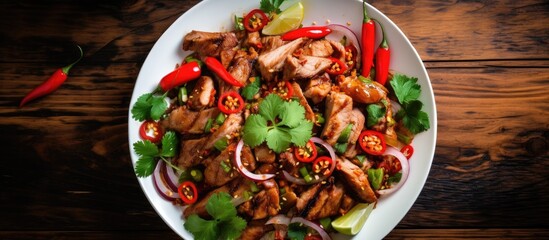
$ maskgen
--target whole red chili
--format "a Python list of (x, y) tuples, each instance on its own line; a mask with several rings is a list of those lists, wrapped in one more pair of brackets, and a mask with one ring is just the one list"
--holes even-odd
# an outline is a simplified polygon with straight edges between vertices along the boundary
[(251, 32), (255, 32), (261, 30), (268, 23), (269, 19), (265, 13), (261, 10), (259, 9), (255, 9), (251, 11), (244, 17), (243, 22), (244, 27), (247, 31)]
[(319, 39), (324, 37), (332, 32), (333, 31), (329, 28), (325, 26), (312, 26), (308, 27), (304, 27), (288, 32), (283, 35), (282, 35), (281, 39), (285, 41), (289, 41), (297, 39), (303, 37), (305, 37), (313, 39)]
[(361, 40), (362, 44), (362, 70), (361, 74), (366, 77), (370, 76), (370, 71), (373, 64), (375, 37), (375, 24), (372, 18), (369, 17), (367, 11), (367, 3), (363, 1), (363, 19)]
[(194, 61), (190, 61), (182, 65), (162, 78), (159, 84), (160, 89), (165, 92), (169, 91), (173, 88), (181, 85), (197, 78), (201, 76), (201, 70), (198, 62)]
[(243, 87), (244, 85), (235, 79), (224, 67), (220, 61), (213, 57), (205, 57), (204, 62), (208, 68), (210, 70), (213, 72), (225, 82), (233, 86), (239, 87)]
[(375, 76), (375, 80), (382, 85), (385, 85), (388, 76), (390, 60), (390, 51), (388, 43), (381, 24), (379, 23), (381, 27), (383, 34), (383, 39), (378, 48), (376, 52), (376, 59), (375, 68), (376, 72)]
[(326, 70), (327, 73), (331, 75), (340, 75), (344, 73), (347, 69), (347, 65), (340, 60), (335, 58), (329, 58), (332, 62), (332, 64)]
[(57, 69), (49, 78), (40, 85), (27, 94), (22, 100), (19, 105), (20, 108), (28, 102), (51, 93), (60, 87), (64, 82), (67, 79), (69, 71), (75, 64), (81, 60), (83, 56), (83, 52), (80, 46), (77, 45), (78, 49), (79, 49), (80, 55), (78, 59), (72, 63), (62, 68)]
[(233, 91), (227, 91), (219, 97), (218, 103), (218, 107), (220, 111), (226, 114), (238, 113), (239, 112), (244, 108), (244, 101), (242, 97), (237, 92)]

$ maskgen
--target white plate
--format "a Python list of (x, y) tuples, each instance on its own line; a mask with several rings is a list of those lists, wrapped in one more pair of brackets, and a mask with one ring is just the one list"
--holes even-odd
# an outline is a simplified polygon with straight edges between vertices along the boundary
[[(409, 210), (417, 198), (423, 187), (428, 175), (434, 154), (436, 139), (437, 120), (434, 97), (430, 81), (424, 66), (419, 56), (407, 38), (393, 22), (375, 8), (369, 7), (369, 14), (383, 24), (391, 49), (391, 61), (390, 68), (410, 76), (418, 77), (422, 90), (421, 101), (425, 104), (423, 110), (429, 114), (431, 126), (429, 130), (418, 135), (414, 140), (415, 153), (410, 160), (411, 171), (408, 179), (404, 186), (392, 195), (381, 198), (362, 230), (354, 239), (380, 239), (387, 235), (399, 222)], [(175, 21), (158, 40), (150, 52), (143, 65), (136, 82), (130, 105), (130, 110), (140, 95), (153, 91), (162, 77), (169, 72), (189, 53), (181, 50), (183, 36), (192, 30), (211, 31), (227, 31), (232, 29), (234, 14), (241, 15), (259, 7), (259, 0), (227, 0), (221, 1), (205, 0), (189, 10)], [(361, 33), (362, 13), (362, 2), (355, 0), (334, 1), (330, 0), (302, 0), (305, 11), (304, 27), (315, 22), (319, 25), (324, 25), (328, 21), (345, 25), (350, 22), (350, 27), (359, 37)], [(184, 229), (181, 209), (162, 199), (154, 189), (151, 176), (147, 178), (138, 178), (140, 185), (151, 204), (164, 221), (178, 234), (185, 239), (192, 239), (192, 235)], [(138, 158), (132, 148), (133, 143), (139, 140), (138, 130), (140, 123), (131, 118), (131, 113), (129, 113), (129, 142), (132, 161), (134, 165)], [(297, 1), (291, 1), (282, 5), (282, 9)], [(347, 239), (347, 236), (337, 235), (334, 239)], [(381, 41), (378, 36), (377, 42)]]

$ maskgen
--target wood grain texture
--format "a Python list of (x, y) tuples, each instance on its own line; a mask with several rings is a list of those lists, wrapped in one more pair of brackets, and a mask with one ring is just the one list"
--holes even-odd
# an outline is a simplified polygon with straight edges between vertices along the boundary
[[(178, 239), (151, 207), (140, 188), (131, 167), (127, 130), (128, 105), (141, 64), (157, 39), (177, 17), (199, 2), (162, 0), (86, 1), (73, 2), (63, 0), (47, 1), (0, 1), (0, 151), (4, 162), (0, 170), (2, 189), (0, 196), (0, 239), (140, 239)], [(396, 1), (372, 1), (373, 5), (390, 17), (410, 39), (424, 60), (434, 89), (438, 113), (438, 140), (433, 165), (424, 189), (413, 207), (386, 239), (475, 239), (486, 238), (509, 239), (544, 239), (549, 234), (549, 186), (548, 182), (549, 166), (549, 31), (545, 23), (549, 22), (549, 3), (541, 0), (517, 1), (438, 1), (432, 0)], [(47, 78), (55, 69), (72, 61), (75, 55), (74, 42), (82, 45), (86, 53), (84, 58), (70, 73), (69, 79), (53, 94), (33, 102), (21, 110), (16, 106), (27, 92)]]

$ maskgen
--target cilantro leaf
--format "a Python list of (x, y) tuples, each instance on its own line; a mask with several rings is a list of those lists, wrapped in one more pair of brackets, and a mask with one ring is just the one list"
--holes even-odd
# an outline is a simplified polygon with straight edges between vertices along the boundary
[(141, 141), (135, 142), (133, 145), (133, 147), (136, 153), (137, 154), (141, 156), (149, 156), (154, 157), (158, 155), (159, 153), (158, 147), (155, 144), (148, 140)]
[(386, 113), (386, 109), (383, 107), (377, 104), (371, 104), (366, 107), (367, 113), (367, 127), (371, 127), (378, 123), (381, 120), (379, 119), (384, 117)]
[(254, 79), (256, 79), (254, 81), (247, 85), (242, 89), (241, 96), (245, 98), (247, 100), (253, 100), (255, 95), (259, 92), (261, 86), (261, 82), (259, 77), (255, 77)]
[(291, 141), (296, 145), (299, 146), (304, 146), (307, 142), (312, 136), (312, 131), (313, 123), (307, 120), (302, 120), (297, 126), (296, 128), (290, 129), (289, 133), (291, 137)]
[(143, 141), (139, 141), (133, 144), (134, 151), (139, 155), (139, 159), (137, 160), (135, 168), (135, 172), (138, 177), (146, 177), (151, 175), (156, 167), (156, 163), (155, 158), (159, 152), (158, 147), (153, 143), (148, 140)]
[(163, 96), (157, 97), (159, 96), (153, 96), (150, 101), (152, 106), (151, 105), (150, 115), (151, 119), (155, 120), (159, 120), (160, 118), (164, 113), (167, 110), (168, 106), (167, 102), (165, 101)]
[(287, 234), (290, 239), (293, 240), (303, 240), (307, 234), (307, 227), (303, 226), (298, 223), (292, 223), (288, 225), (288, 230)]
[(421, 85), (417, 84), (418, 78), (414, 77), (409, 77), (405, 75), (396, 73), (393, 77), (390, 83), (394, 91), (396, 96), (401, 104), (414, 100), (418, 99), (421, 93)]
[(251, 114), (246, 121), (244, 126), (243, 135), (243, 139), (245, 143), (251, 147), (255, 147), (259, 145), (264, 142), (267, 135), (268, 128), (267, 127), (267, 121), (260, 115), (255, 114)]
[(259, 108), (259, 114), (269, 121), (274, 122), (276, 118), (283, 110), (283, 104), (284, 102), (278, 95), (274, 94), (270, 94), (260, 103)]
[(195, 214), (191, 214), (186, 220), (184, 224), (185, 229), (192, 233), (195, 239), (200, 240), (210, 240), (219, 238), (217, 231), (217, 221), (211, 221), (205, 220), (201, 218)]
[(149, 118), (150, 116), (150, 110), (152, 106), (149, 100), (152, 95), (151, 93), (147, 93), (142, 95), (138, 98), (131, 111), (132, 115), (132, 119), (133, 118), (138, 121), (143, 121)]
[(179, 144), (178, 138), (175, 132), (171, 131), (167, 131), (169, 132), (166, 132), (162, 139), (162, 156), (167, 157), (173, 157), (176, 155), (178, 147), (178, 142)]
[(232, 197), (228, 193), (224, 192), (220, 192), (220, 193), (212, 195), (208, 200), (206, 204), (206, 210), (213, 218), (219, 222), (229, 220), (237, 215), (236, 209), (231, 202)]
[(240, 217), (234, 217), (229, 220), (230, 221), (222, 222), (220, 223), (219, 228), (220, 232), (219, 235), (219, 239), (223, 239), (232, 240), (236, 239), (240, 236), (242, 232), (246, 227), (247, 224), (245, 220)]
[(301, 106), (299, 102), (295, 101), (290, 101), (292, 102), (284, 102), (283, 107), (283, 111), (281, 111), (280, 116), (281, 120), (280, 125), (285, 125), (292, 128), (296, 127), (301, 123), (305, 116), (305, 109)]
[(260, 3), (260, 9), (266, 13), (273, 13), (273, 12), (277, 14), (281, 13), (280, 7), (284, 0), (261, 0)]
[(423, 103), (418, 100), (414, 100), (402, 105), (402, 107), (399, 111), (396, 116), (398, 120), (401, 120), (403, 124), (411, 133), (416, 134), (427, 130), (430, 128), (430, 124), (429, 117), (427, 113), (421, 110)]
[(291, 135), (283, 128), (274, 128), (269, 131), (268, 132), (266, 137), (267, 145), (269, 148), (278, 153), (285, 151), (290, 146), (291, 140)]

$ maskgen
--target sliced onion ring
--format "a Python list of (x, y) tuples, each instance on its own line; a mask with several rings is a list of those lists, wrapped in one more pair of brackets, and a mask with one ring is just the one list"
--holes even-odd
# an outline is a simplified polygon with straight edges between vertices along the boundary
[(346, 36), (348, 43), (350, 43), (354, 45), (357, 51), (357, 62), (356, 66), (359, 66), (361, 59), (361, 53), (360, 42), (357, 36), (351, 29), (346, 26), (338, 24), (331, 24), (327, 26), (327, 27), (331, 29), (332, 31), (333, 32), (326, 36), (326, 40), (327, 39), (339, 42), (343, 37), (344, 36)]
[(402, 175), (400, 181), (394, 186), (388, 189), (378, 190), (377, 193), (381, 195), (386, 195), (390, 194), (394, 192), (404, 185), (408, 177), (410, 170), (409, 164), (407, 158), (397, 149), (393, 147), (388, 146), (384, 154), (382, 155), (390, 155), (395, 157), (399, 160), (402, 167), (402, 171), (401, 169)]
[(164, 168), (163, 164), (165, 165), (164, 161), (160, 160), (159, 160), (157, 164), (153, 173), (153, 181), (155, 188), (160, 195), (160, 196), (169, 201), (172, 201), (180, 197), (179, 196), (179, 195), (170, 188), (164, 181), (161, 174), (161, 170)]
[(291, 219), (290, 223), (301, 223), (313, 229), (320, 235), (323, 240), (330, 240), (331, 238), (325, 230), (318, 225), (306, 219), (299, 217), (295, 217)]
[(265, 224), (266, 225), (271, 224), (288, 225), (290, 222), (290, 218), (283, 214), (279, 214), (269, 219)]
[(165, 163), (163, 163), (163, 169), (161, 169), (161, 171), (162, 175), (168, 184), (171, 189), (175, 192), (177, 191), (179, 182), (179, 178), (178, 174), (176, 174), (172, 168), (172, 167)]
[(304, 179), (295, 177), (288, 173), (287, 171), (283, 170), (282, 172), (285, 178), (289, 181), (295, 183), (299, 185), (308, 185), (316, 183), (323, 181), (333, 173), (335, 169), (336, 165), (336, 155), (334, 150), (331, 145), (330, 145), (321, 139), (317, 137), (312, 137), (310, 140), (314, 143), (316, 143), (322, 145), (329, 153), (332, 160), (332, 163), (330, 169), (330, 174), (326, 175), (324, 175), (318, 179), (314, 179), (310, 182), (306, 182)]
[(244, 176), (250, 179), (250, 180), (259, 181), (264, 181), (275, 177), (275, 174), (256, 174), (249, 171), (243, 166), (241, 158), (241, 153), (244, 143), (243, 138), (242, 140), (241, 138), (236, 147), (235, 154), (235, 164), (239, 172)]

